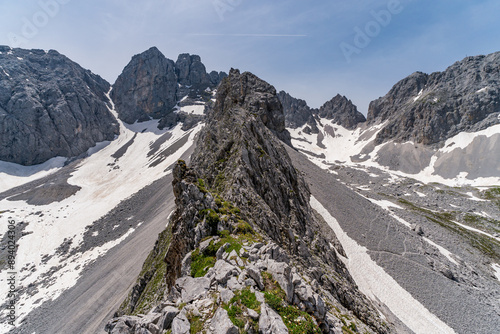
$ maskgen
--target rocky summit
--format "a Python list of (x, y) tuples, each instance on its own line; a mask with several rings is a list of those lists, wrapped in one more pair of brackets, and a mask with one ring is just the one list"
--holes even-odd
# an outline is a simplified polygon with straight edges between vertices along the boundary
[(107, 325), (108, 333), (135, 333), (139, 331), (157, 333), (166, 330), (176, 333), (202, 332), (209, 333), (286, 333), (290, 332), (319, 333), (342, 333), (342, 312), (353, 312), (349, 326), (367, 331), (387, 332), (389, 328), (376, 314), (370, 301), (358, 291), (344, 264), (336, 254), (344, 254), (343, 250), (323, 220), (314, 213), (308, 202), (309, 191), (302, 177), (298, 174), (279, 139), (288, 137), (284, 124), (283, 111), (273, 87), (250, 73), (231, 70), (229, 76), (219, 85), (215, 107), (209, 113), (207, 124), (198, 137), (190, 168), (181, 160), (174, 169), (173, 187), (177, 206), (167, 230), (161, 235), (144, 266), (142, 274), (115, 318)]
[(307, 124), (303, 131), (306, 133), (318, 133), (318, 118), (322, 118), (331, 122), (331, 123), (339, 125), (351, 130), (355, 128), (360, 124), (366, 121), (364, 115), (358, 111), (356, 106), (346, 97), (338, 94), (330, 100), (325, 103), (318, 109), (309, 107), (305, 101), (300, 99), (295, 98), (282, 90), (278, 95), (283, 106), (286, 120), (286, 126), (293, 129), (299, 128)]
[(223, 72), (212, 72), (208, 75), (199, 55), (180, 54), (176, 62), (165, 57), (155, 46), (148, 50), (140, 54), (134, 56), (114, 83), (111, 95), (115, 104), (120, 119), (130, 124), (151, 119), (161, 119), (160, 127), (169, 127), (177, 123), (180, 116), (174, 113), (174, 107), (184, 98), (188, 98), (207, 102), (211, 96), (211, 92), (227, 74)]
[(399, 142), (412, 141), (426, 145), (439, 143), (463, 131), (472, 132), (484, 129), (500, 122), (497, 114), (500, 110), (500, 51), (486, 56), (468, 57), (454, 64), (442, 72), (436, 72), (429, 75), (421, 72), (416, 72), (399, 82), (384, 96), (370, 103), (367, 120), (371, 123), (387, 121), (382, 130), (377, 136), (378, 143), (393, 139)]
[(84, 153), (98, 142), (113, 140), (120, 130), (118, 124), (108, 109), (109, 99), (105, 96), (111, 87), (105, 80), (87, 70), (55, 51), (12, 49), (6, 46), (0, 46), (0, 143), (0, 160), (25, 165), (33, 165), (42, 163), (51, 158), (59, 156), (66, 157), (74, 157)]

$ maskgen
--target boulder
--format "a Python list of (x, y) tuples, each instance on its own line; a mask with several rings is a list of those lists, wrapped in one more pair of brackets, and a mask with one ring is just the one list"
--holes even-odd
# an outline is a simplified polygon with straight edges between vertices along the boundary
[(176, 282), (176, 286), (177, 290), (181, 292), (181, 296), (182, 302), (186, 303), (190, 303), (191, 301), (199, 299), (205, 297), (209, 289), (211, 284), (211, 280), (205, 277), (193, 278), (188, 276), (179, 278)]
[(281, 317), (272, 309), (264, 302), (261, 306), (261, 314), (259, 320), (259, 332), (262, 334), (287, 334), (288, 330), (283, 321)]
[(178, 315), (180, 311), (175, 307), (171, 306), (166, 306), (162, 311), (162, 315), (158, 323), (159, 327), (161, 330), (163, 329), (167, 330), (171, 328), (172, 322), (174, 318)]
[(211, 333), (216, 334), (239, 334), (239, 329), (231, 321), (227, 313), (227, 311), (220, 307), (219, 307), (216, 312), (210, 323), (209, 330), (210, 328)]
[(174, 319), (173, 318), (171, 330), (172, 328), (172, 333), (170, 334), (189, 334), (190, 332), (190, 324), (184, 312), (180, 312)]

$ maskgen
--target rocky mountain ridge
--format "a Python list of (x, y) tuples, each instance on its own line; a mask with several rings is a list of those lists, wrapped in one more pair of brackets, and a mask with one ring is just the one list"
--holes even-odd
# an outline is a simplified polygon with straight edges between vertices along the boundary
[(115, 104), (120, 119), (130, 124), (151, 119), (161, 119), (160, 128), (169, 127), (178, 122), (180, 116), (175, 113), (174, 109), (182, 99), (188, 97), (191, 103), (208, 101), (211, 97), (211, 93), (226, 75), (223, 71), (207, 73), (199, 55), (180, 54), (176, 62), (165, 57), (155, 46), (148, 50), (140, 54), (134, 56), (113, 85), (111, 96)]
[[(299, 326), (312, 326), (313, 332), (338, 333), (342, 332), (342, 317), (331, 307), (326, 308), (323, 299), (357, 318), (354, 322), (368, 331), (386, 332), (390, 330), (380, 319), (371, 302), (359, 292), (339, 256), (344, 252), (332, 233), (310, 207), (308, 187), (293, 166), (278, 137), (287, 138), (283, 112), (273, 87), (252, 74), (231, 70), (218, 89), (216, 105), (208, 114), (207, 124), (198, 137), (190, 168), (180, 161), (175, 168), (173, 185), (177, 206), (167, 230), (160, 238), (145, 264), (142, 275), (117, 315), (123, 317), (113, 320), (107, 328), (110, 333), (126, 332), (169, 329), (174, 333), (185, 333), (194, 327), (195, 316), (202, 320), (199, 328), (209, 333), (221, 318), (227, 325), (222, 333), (240, 332), (238, 329), (256, 333), (256, 319), (261, 333), (286, 333), (297, 324), (288, 322), (280, 313), (281, 307), (294, 310)], [(259, 298), (260, 308), (249, 308), (235, 315), (235, 297), (244, 293)], [(144, 321), (123, 314), (149, 313)], [(190, 291), (198, 293), (200, 298), (191, 298)], [(299, 276), (310, 277), (307, 285)], [(282, 300), (272, 304), (277, 293)], [(270, 284), (263, 283), (267, 276)], [(298, 272), (293, 277), (293, 267)], [(260, 241), (268, 244), (264, 248)]]
[(442, 143), (447, 139), (463, 131), (472, 132), (478, 131), (499, 123), (500, 105), (500, 52), (482, 56), (468, 57), (455, 63), (444, 71), (428, 74), (416, 72), (396, 84), (386, 95), (370, 103), (367, 119), (369, 124), (388, 122), (377, 136), (377, 143), (392, 140), (399, 142), (410, 141), (427, 145)]
[(328, 120), (332, 123), (340, 125), (348, 129), (355, 129), (359, 124), (364, 123), (366, 119), (363, 114), (358, 111), (356, 106), (347, 98), (338, 94), (330, 100), (324, 103), (319, 109), (315, 108), (310, 108), (304, 100), (298, 99), (283, 91), (280, 91), (278, 96), (283, 106), (285, 115), (286, 127), (294, 129), (299, 128), (307, 124), (307, 127), (303, 129), (307, 133), (318, 133), (318, 118), (322, 118)]
[(119, 131), (119, 127), (107, 106), (109, 100), (106, 96), (111, 86), (103, 79), (80, 66), (56, 51), (13, 49), (7, 46), (0, 46), (0, 143), (0, 160), (25, 165), (36, 165), (56, 156), (74, 157), (84, 153), (98, 142), (113, 140)]

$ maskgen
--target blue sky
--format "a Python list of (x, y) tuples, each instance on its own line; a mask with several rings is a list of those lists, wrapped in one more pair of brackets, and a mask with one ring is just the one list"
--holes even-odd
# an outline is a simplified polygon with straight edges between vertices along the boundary
[(199, 54), (208, 70), (228, 70), (233, 67), (252, 72), (274, 85), (279, 90), (286, 90), (293, 96), (304, 99), (313, 107), (318, 107), (338, 93), (347, 95), (365, 115), (369, 102), (385, 94), (399, 80), (415, 71), (431, 72), (443, 70), (454, 62), (468, 56), (500, 51), (500, 0), (365, 0), (307, 0), (175, 0), (98, 0), (31, 0), (18, 1), (0, 0), (0, 44), (30, 48), (55, 49), (113, 83), (132, 56), (156, 45), (168, 58), (175, 60), (179, 53)]

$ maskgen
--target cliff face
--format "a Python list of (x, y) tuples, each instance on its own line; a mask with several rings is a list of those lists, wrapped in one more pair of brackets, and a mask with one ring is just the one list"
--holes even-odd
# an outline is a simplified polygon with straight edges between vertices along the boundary
[(322, 118), (325, 118), (348, 129), (353, 129), (357, 127), (359, 123), (362, 123), (366, 121), (366, 117), (358, 111), (356, 106), (348, 99), (344, 96), (338, 94), (329, 101), (327, 101), (323, 106), (322, 105), (317, 113), (317, 115)]
[(304, 100), (294, 98), (282, 90), (278, 95), (278, 97), (283, 106), (285, 117), (285, 123), (288, 128), (297, 129), (307, 124), (307, 127), (303, 130), (307, 133), (319, 133), (317, 118), (323, 118), (331, 121), (332, 123), (340, 125), (351, 130), (357, 127), (361, 123), (365, 122), (366, 118), (358, 111), (356, 106), (347, 98), (338, 94), (333, 98), (325, 103), (318, 109), (314, 108), (310, 108)]
[(174, 61), (167, 59), (157, 48), (153, 47), (141, 54), (134, 56), (117, 79), (113, 87), (111, 95), (120, 118), (125, 122), (130, 124), (136, 121), (142, 121), (149, 120), (150, 117), (159, 118), (170, 112), (177, 102), (176, 94), (177, 86), (177, 77)]
[[(309, 205), (309, 188), (292, 164), (280, 138), (290, 138), (285, 128), (283, 111), (273, 87), (252, 74), (231, 70), (229, 77), (223, 80), (218, 89), (215, 107), (208, 113), (206, 125), (197, 139), (189, 168), (182, 160), (175, 166), (173, 184), (177, 207), (170, 221), (168, 230), (161, 236), (155, 248), (146, 262), (141, 277), (114, 320), (109, 323), (107, 332), (118, 333), (120, 329), (128, 333), (144, 328), (172, 329), (173, 333), (183, 333), (183, 328), (193, 328), (194, 321), (198, 321), (199, 331), (204, 330), (208, 333), (236, 333), (240, 330), (256, 333), (257, 323), (262, 333), (285, 333), (297, 326), (310, 326), (310, 333), (336, 333), (342, 330), (341, 314), (331, 307), (326, 307), (326, 302), (344, 311), (350, 310), (356, 315), (356, 324), (367, 331), (388, 332), (389, 328), (382, 322), (370, 301), (360, 293), (338, 254), (345, 254), (333, 233)], [(257, 300), (239, 313), (243, 297)], [(288, 312), (296, 312), (296, 319), (291, 322), (285, 316), (285, 304)], [(134, 315), (149, 313), (152, 317), (138, 318)], [(218, 326), (225, 323), (223, 332)]]
[(500, 122), (496, 114), (500, 112), (500, 51), (486, 56), (468, 57), (461, 61), (455, 63), (443, 72), (436, 72), (429, 75), (419, 72), (413, 74), (397, 83), (386, 95), (370, 103), (368, 115), (368, 123), (388, 122), (376, 138), (378, 143), (393, 139), (400, 142), (409, 140), (427, 145), (436, 144), (463, 131), (478, 131)]
[(161, 119), (161, 126), (170, 126), (176, 122), (178, 117), (174, 113), (174, 108), (180, 100), (187, 96), (194, 99), (200, 97), (207, 100), (211, 97), (209, 91), (215, 88), (226, 75), (223, 71), (218, 73), (214, 71), (208, 75), (199, 55), (180, 54), (176, 62), (165, 57), (155, 46), (148, 50), (140, 54), (134, 56), (117, 79), (114, 85), (111, 94), (120, 119), (129, 124), (152, 119)]
[(38, 164), (56, 156), (71, 157), (80, 155), (100, 141), (113, 140), (119, 131), (119, 126), (107, 107), (108, 100), (106, 94), (111, 86), (100, 77), (81, 67), (56, 51), (12, 49), (5, 46), (0, 46), (0, 143), (0, 160), (26, 165)]

